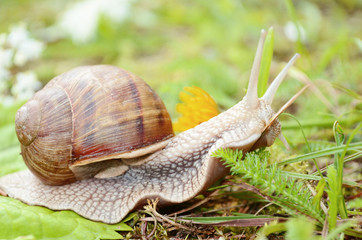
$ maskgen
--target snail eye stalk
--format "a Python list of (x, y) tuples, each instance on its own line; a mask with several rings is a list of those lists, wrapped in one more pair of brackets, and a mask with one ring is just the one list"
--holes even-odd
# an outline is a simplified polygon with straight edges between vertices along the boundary
[(261, 62), (262, 58), (262, 54), (265, 40), (267, 33), (265, 30), (262, 30), (257, 49), (252, 68), (248, 87), (247, 92), (245, 96), (246, 105), (253, 109), (258, 107), (259, 102), (258, 97), (258, 81)]
[(288, 71), (299, 57), (301, 56), (297, 53), (292, 58), (288, 63), (273, 81), (262, 98), (262, 99), (270, 105), (271, 105), (276, 92), (278, 88), (287, 75)]

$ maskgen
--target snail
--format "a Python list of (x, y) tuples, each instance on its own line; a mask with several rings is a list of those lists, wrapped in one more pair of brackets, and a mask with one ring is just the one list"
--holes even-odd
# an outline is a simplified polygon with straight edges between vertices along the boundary
[[(58, 171), (69, 178), (60, 182), (56, 175), (52, 180), (44, 179), (57, 174), (42, 174), (49, 166), (38, 167), (27, 163), (31, 171), (27, 170), (10, 174), (0, 178), (0, 188), (9, 196), (20, 200), (30, 205), (40, 205), (56, 210), (70, 209), (91, 220), (109, 223), (118, 223), (131, 211), (144, 205), (148, 199), (159, 198), (159, 204), (172, 204), (184, 202), (201, 193), (217, 180), (228, 174), (229, 170), (220, 160), (212, 156), (213, 152), (220, 148), (240, 149), (244, 152), (271, 145), (278, 136), (285, 141), (281, 134), (281, 124), (276, 117), (299, 96), (303, 89), (279, 111), (275, 113), (270, 106), (280, 84), (299, 55), (294, 56), (276, 78), (261, 99), (257, 95), (257, 84), (262, 53), (266, 32), (263, 30), (259, 41), (246, 95), (241, 101), (226, 111), (193, 128), (174, 136), (169, 117), (162, 103), (152, 104), (157, 110), (155, 114), (163, 120), (150, 120), (150, 124), (156, 125), (157, 131), (163, 136), (151, 137), (156, 142), (143, 145), (133, 145), (127, 150), (104, 154), (95, 149), (87, 149), (88, 143), (84, 145), (84, 141), (100, 143), (108, 138), (98, 139), (99, 134), (93, 130), (95, 126), (106, 126), (105, 130), (113, 137), (119, 133), (115, 129), (107, 127), (108, 121), (116, 121), (117, 128), (130, 123), (119, 124), (116, 119), (103, 116), (103, 110), (118, 111), (126, 101), (111, 86), (102, 84), (97, 79), (113, 78), (123, 74), (128, 78), (139, 79), (133, 75), (114, 67), (104, 66), (83, 67), (61, 75), (49, 82), (45, 88), (35, 95), (35, 99), (28, 101), (28, 110), (21, 108), (18, 113), (37, 114), (34, 118), (17, 116), (17, 135), (22, 143), (27, 146), (35, 142), (32, 131), (38, 131), (38, 137), (48, 137), (46, 133), (40, 131), (42, 120), (38, 113), (46, 111), (55, 119), (61, 121), (74, 121), (70, 132), (64, 129), (65, 125), (61, 122), (59, 130), (52, 132), (56, 122), (47, 124), (44, 129), (49, 130), (55, 142), (54, 147), (48, 150), (48, 154), (58, 155), (66, 151), (69, 158), (74, 157), (69, 164), (69, 169)], [(55, 83), (64, 80), (63, 87), (73, 90), (81, 96), (77, 101), (86, 101), (77, 103), (79, 108), (84, 108), (81, 118), (76, 120), (81, 114), (75, 115), (76, 110), (57, 112), (61, 102), (68, 102), (67, 96), (59, 100), (53, 93), (48, 96), (40, 92), (60, 87)], [(87, 90), (86, 81), (74, 88), (71, 81), (75, 78), (89, 78), (88, 82), (93, 82), (107, 94), (103, 97), (94, 97), (95, 91)], [(33, 102), (40, 97), (50, 97), (44, 101), (57, 100), (57, 104), (50, 103), (45, 111)], [(139, 121), (128, 134), (148, 138), (137, 131), (144, 131), (140, 123), (142, 117), (138, 116), (134, 118)], [(72, 136), (66, 141), (76, 146), (71, 149), (57, 143), (67, 134)], [(107, 102), (114, 97), (119, 98), (121, 107), (113, 106), (113, 102)], [(103, 101), (105, 109), (93, 107), (94, 101)], [(86, 130), (77, 132), (76, 121), (86, 121), (80, 128)], [(24, 129), (25, 124), (29, 121), (35, 126), (35, 130)], [(158, 100), (150, 88), (145, 86), (151, 97)], [(136, 103), (131, 107), (142, 112), (141, 105)], [(23, 159), (28, 154), (22, 145)], [(112, 146), (104, 149), (111, 152), (116, 147)], [(79, 155), (82, 151), (89, 154), (85, 156)], [(82, 96), (92, 95), (90, 100)], [(89, 130), (89, 135), (83, 135)], [(121, 114), (128, 118), (128, 114)], [(62, 150), (55, 150), (58, 146)]]

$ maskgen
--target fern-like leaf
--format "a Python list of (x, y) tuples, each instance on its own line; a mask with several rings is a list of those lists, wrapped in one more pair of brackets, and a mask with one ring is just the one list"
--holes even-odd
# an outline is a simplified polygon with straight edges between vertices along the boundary
[(243, 156), (242, 151), (238, 150), (224, 149), (218, 149), (212, 156), (222, 159), (224, 161), (226, 166), (230, 167), (231, 173), (234, 175), (239, 175), (243, 181), (255, 187), (268, 199), (285, 210), (288, 213), (293, 216), (297, 216), (301, 213), (309, 217), (316, 219), (321, 223), (323, 222), (322, 212), (312, 202), (312, 196), (309, 190), (305, 186), (303, 182), (297, 182), (293, 179), (287, 177), (285, 174), (283, 176), (281, 169), (275, 164), (268, 166), (268, 160), (270, 156), (269, 152), (262, 149), (252, 152), (246, 153), (244, 159), (242, 159)]

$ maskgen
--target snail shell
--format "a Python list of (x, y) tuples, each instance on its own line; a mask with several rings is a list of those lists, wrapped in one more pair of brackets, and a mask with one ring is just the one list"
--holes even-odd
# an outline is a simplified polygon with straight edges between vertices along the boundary
[[(16, 132), (21, 145), (21, 152), (26, 164), (33, 173), (40, 178), (43, 183), (50, 185), (62, 185), (93, 176), (103, 169), (112, 166), (110, 159), (129, 158), (133, 159), (155, 151), (163, 147), (173, 135), (171, 119), (162, 101), (152, 89), (140, 78), (129, 72), (114, 66), (98, 65), (78, 67), (54, 78), (27, 103), (19, 109), (16, 115)], [(108, 160), (109, 164), (96, 164)]]

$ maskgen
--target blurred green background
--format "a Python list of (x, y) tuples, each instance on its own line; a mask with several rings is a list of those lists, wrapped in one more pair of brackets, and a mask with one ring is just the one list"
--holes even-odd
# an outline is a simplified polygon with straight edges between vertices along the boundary
[[(81, 1), (47, 0), (0, 0), (0, 100), (3, 105), (9, 106), (23, 102), (37, 89), (55, 76), (80, 65), (95, 64), (112, 64), (128, 70), (140, 76), (156, 90), (164, 101), (174, 120), (178, 117), (175, 109), (179, 92), (186, 86), (196, 85), (210, 93), (222, 109), (226, 109), (240, 100), (245, 93), (252, 63), (261, 29), (274, 28), (274, 56), (270, 71), (270, 79), (274, 78), (289, 59), (298, 51), (302, 56), (279, 90), (273, 107), (276, 110), (309, 81), (314, 85), (306, 91), (288, 111), (296, 115), (305, 126), (315, 126), (331, 128), (333, 121), (337, 119), (349, 127), (361, 119), (362, 67), (362, 0), (336, 0), (332, 1), (320, 0), (300, 1), (282, 0), (277, 1), (233, 0), (210, 1), (206, 0), (143, 1), (131, 0), (85, 0)], [(285, 129), (292, 129), (297, 125), (293, 122), (284, 124)]]
[[(300, 120), (312, 150), (307, 148), (301, 131), (296, 121), (285, 114), (280, 116), (284, 134), (293, 150), (287, 153), (279, 140), (273, 146), (272, 162), (281, 161), (296, 155), (336, 145), (332, 128), (336, 119), (340, 122), (347, 139), (353, 129), (362, 119), (362, 0), (273, 0), (267, 1), (245, 0), (221, 0), (217, 1), (203, 0), (77, 0), (0, 0), (0, 176), (24, 169), (25, 165), (19, 153), (19, 145), (14, 129), (15, 111), (39, 89), (54, 77), (77, 66), (93, 64), (108, 64), (115, 65), (130, 71), (141, 77), (156, 90), (165, 103), (173, 119), (177, 119), (176, 105), (179, 101), (179, 94), (185, 86), (198, 86), (210, 93), (223, 111), (242, 99), (246, 91), (251, 68), (261, 29), (274, 29), (274, 52), (270, 70), (270, 81), (276, 76), (294, 54), (298, 52), (301, 56), (277, 92), (273, 105), (275, 112), (299, 90), (306, 84), (312, 84), (287, 111)], [(358, 161), (348, 163), (344, 180), (359, 181)], [(26, 218), (15, 218), (20, 230), (29, 230)], [(302, 173), (308, 166), (304, 162), (299, 165), (287, 166)], [(352, 141), (362, 141), (362, 134), (358, 133)], [(7, 212), (9, 205), (3, 205)], [(317, 163), (323, 164), (324, 158)]]

